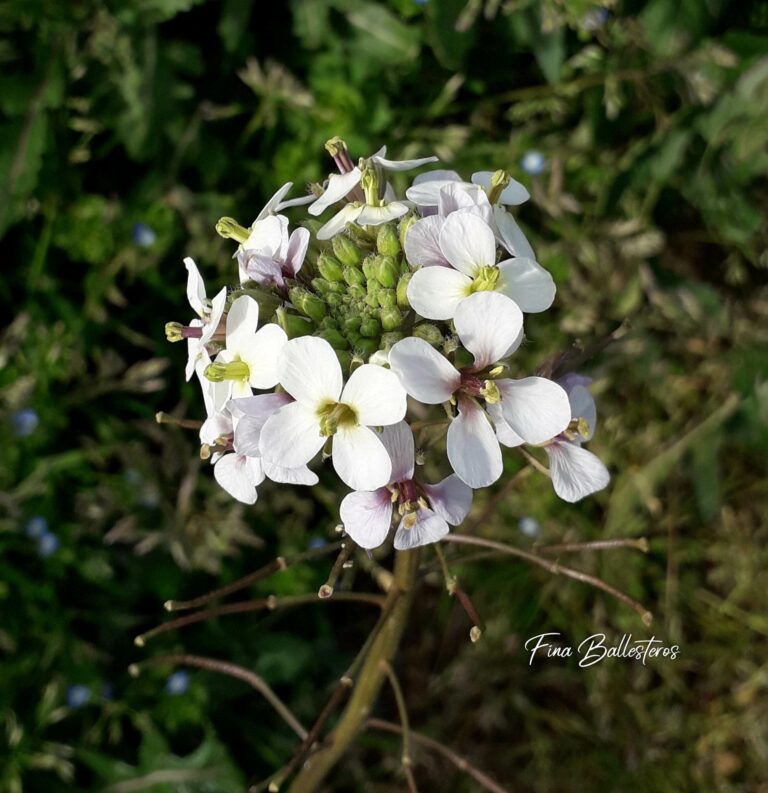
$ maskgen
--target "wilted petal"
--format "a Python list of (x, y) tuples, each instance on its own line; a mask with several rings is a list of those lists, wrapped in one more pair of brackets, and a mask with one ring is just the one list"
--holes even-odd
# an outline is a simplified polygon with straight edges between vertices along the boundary
[(458, 416), (452, 421), (447, 434), (447, 450), (449, 461), (453, 469), (466, 484), (475, 489), (488, 486), (497, 480), (501, 475), (503, 468), (501, 452), (497, 438), (485, 413), (472, 399), (460, 399), (458, 407)]
[(474, 277), (480, 267), (496, 264), (496, 246), (494, 234), (489, 225), (477, 216), (462, 211), (448, 216), (443, 225), (440, 235), (440, 246), (445, 257), (453, 267), (468, 277)]
[(330, 239), (343, 230), (347, 224), (357, 220), (363, 209), (363, 205), (353, 204), (348, 204), (317, 231), (317, 240), (326, 240)]
[(551, 275), (534, 260), (527, 258), (516, 258), (500, 262), (498, 266), (501, 274), (500, 280), (496, 290), (515, 301), (522, 311), (529, 313), (536, 313), (544, 311), (552, 305), (556, 291), (556, 287)]
[(417, 400), (426, 404), (439, 404), (448, 400), (460, 385), (461, 375), (447, 359), (424, 340), (416, 337), (410, 337), (396, 343), (390, 351), (389, 359), (391, 368), (397, 375), (406, 391)]
[(304, 465), (309, 462), (322, 447), (326, 439), (320, 433), (319, 421), (314, 411), (299, 402), (293, 402), (281, 408), (266, 421), (261, 431), (259, 446), (262, 457), (267, 461), (283, 467), (294, 468)]
[(361, 170), (356, 166), (352, 171), (344, 174), (334, 174), (330, 175), (327, 187), (324, 193), (309, 207), (308, 211), (311, 215), (316, 216), (320, 215), (324, 210), (333, 204), (338, 202), (345, 198), (359, 183), (361, 178)]
[(495, 381), (502, 395), (501, 405), (504, 418), (514, 432), (528, 443), (535, 444), (546, 442), (564, 431), (570, 422), (571, 412), (567, 394), (557, 383), (542, 377), (530, 377), (519, 380), (505, 379)]
[(291, 339), (284, 345), (278, 367), (279, 381), (288, 393), (295, 399), (315, 408), (329, 401), (338, 401), (343, 383), (342, 371), (335, 352), (328, 342), (318, 337), (307, 337)]
[(401, 520), (395, 535), (394, 546), (397, 550), (405, 550), (437, 542), (449, 532), (449, 527), (445, 520), (430, 509), (419, 508), (416, 513), (416, 522), (412, 527), (406, 528), (405, 517)]
[(203, 317), (206, 312), (206, 291), (204, 282), (193, 259), (188, 257), (183, 260), (188, 273), (186, 290), (189, 304), (199, 317)]
[(574, 444), (566, 442), (557, 442), (545, 447), (550, 461), (550, 473), (555, 491), (559, 497), (566, 501), (573, 503), (606, 487), (610, 480), (610, 475), (606, 467), (596, 455)]
[(255, 503), (257, 499), (256, 487), (263, 481), (264, 476), (258, 460), (254, 460), (238, 454), (225, 454), (214, 464), (214, 477), (220, 486), (233, 497), (242, 503), (251, 504)]
[(496, 206), (494, 209), (494, 219), (500, 243), (512, 256), (536, 259), (534, 251), (517, 223), (511, 214), (501, 207)]
[(353, 372), (343, 390), (339, 401), (352, 407), (355, 411), (359, 424), (370, 426), (389, 425), (402, 420), (406, 411), (406, 393), (395, 373), (382, 367), (370, 364), (363, 364)]
[[(511, 178), (509, 184), (505, 187), (500, 196), (499, 203), (507, 205), (518, 205), (523, 203), (529, 199), (530, 195), (527, 189), (519, 182)], [(490, 171), (474, 172), (471, 179), (474, 184), (482, 186), (486, 190), (490, 188), (492, 176), (494, 172)]]
[(391, 461), (377, 433), (364, 425), (354, 427), (340, 427), (333, 438), (332, 457), (335, 470), (346, 485), (355, 490), (374, 490), (388, 484), (391, 473)]
[(422, 484), (422, 488), (426, 494), (432, 508), (436, 513), (450, 524), (455, 526), (460, 524), (466, 517), (471, 509), (473, 498), (473, 490), (454, 473), (435, 485)]
[(372, 549), (381, 545), (385, 540), (390, 530), (393, 507), (389, 491), (383, 487), (373, 491), (356, 491), (349, 494), (342, 500), (340, 507), (340, 516), (346, 532), (358, 546), (368, 549)]
[(450, 266), (443, 254), (439, 244), (439, 235), (444, 221), (436, 216), (429, 216), (419, 220), (408, 229), (405, 239), (404, 249), (407, 262), (413, 269), (417, 266), (441, 266), (446, 267)]
[(516, 303), (498, 292), (486, 292), (474, 293), (461, 301), (454, 314), (454, 325), (463, 345), (475, 357), (474, 370), (480, 370), (502, 359), (509, 349), (518, 340), (523, 324), (523, 316)]
[(392, 465), (392, 469), (390, 482), (399, 482), (413, 479), (415, 454), (413, 434), (409, 425), (404, 420), (395, 424), (384, 427), (379, 436), (390, 458)]
[(445, 320), (452, 318), (458, 305), (469, 293), (472, 283), (472, 279), (452, 268), (444, 267), (424, 267), (414, 273), (407, 287), (407, 297), (412, 308), (420, 315), (428, 319)]
[(258, 303), (247, 295), (242, 295), (233, 302), (227, 315), (226, 328), (227, 350), (234, 351), (245, 349), (252, 339), (258, 326), (259, 310)]

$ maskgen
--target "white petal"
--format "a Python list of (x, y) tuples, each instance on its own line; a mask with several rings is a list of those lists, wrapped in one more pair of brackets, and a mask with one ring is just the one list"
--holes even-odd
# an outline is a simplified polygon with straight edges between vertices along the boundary
[(463, 345), (475, 357), (474, 370), (480, 370), (502, 359), (511, 346), (517, 341), (523, 326), (523, 316), (516, 303), (498, 292), (486, 292), (474, 293), (460, 302), (454, 316), (454, 325)]
[(457, 211), (467, 211), (479, 217), (490, 226), (492, 217), (492, 208), (488, 200), (487, 195), (480, 187), (473, 185), (469, 186), (465, 184), (452, 183), (440, 188), (438, 211), (440, 218), (445, 218), (450, 214)]
[(279, 365), (284, 347), (287, 342), (287, 337), (284, 331), (276, 324), (267, 324), (258, 330), (251, 338), (247, 346), (240, 350), (240, 358), (247, 363), (250, 371), (249, 382), (252, 387), (260, 389), (266, 389), (274, 387), (279, 381)]
[(398, 550), (405, 550), (437, 542), (449, 532), (448, 525), (444, 519), (431, 510), (421, 508), (416, 512), (417, 518), (416, 523), (409, 529), (405, 527), (405, 517), (401, 521), (395, 534), (394, 547)]
[(256, 221), (252, 226), (249, 236), (240, 248), (245, 251), (257, 253), (270, 258), (275, 258), (287, 244), (287, 232), (288, 220), (283, 216), (269, 215), (263, 219)]
[[(456, 181), (453, 179), (424, 179), (417, 177), (411, 187), (406, 190), (406, 198), (421, 207), (437, 207), (439, 203), (440, 190), (444, 187)], [(460, 184), (471, 187), (471, 183), (461, 182)], [(427, 174), (422, 175), (423, 178), (429, 175)]]
[(447, 436), (447, 450), (449, 461), (453, 469), (466, 484), (475, 489), (488, 486), (497, 480), (501, 475), (503, 468), (501, 452), (497, 438), (485, 413), (473, 400), (461, 399), (459, 403), (459, 414), (451, 423)]
[[(530, 195), (527, 189), (519, 182), (510, 178), (510, 182), (500, 195), (499, 202), (506, 205), (518, 205), (523, 203), (529, 199)], [(479, 172), (473, 173), (472, 178), (473, 183), (481, 186), (486, 189), (490, 189), (491, 179), (494, 172), (490, 171)]]
[(550, 473), (555, 491), (559, 497), (566, 501), (573, 503), (606, 487), (610, 480), (610, 474), (605, 466), (596, 455), (574, 444), (566, 442), (558, 442), (545, 447), (550, 461)]
[(332, 458), (335, 470), (346, 485), (355, 490), (374, 490), (388, 484), (391, 472), (391, 461), (377, 433), (365, 426), (339, 428), (333, 438)]
[(338, 202), (345, 198), (359, 183), (361, 178), (361, 170), (356, 166), (353, 170), (345, 174), (334, 174), (330, 175), (325, 192), (309, 207), (308, 211), (311, 215), (316, 216), (320, 215), (324, 210), (333, 204)]
[(409, 206), (401, 202), (395, 201), (382, 206), (375, 207), (364, 205), (358, 217), (357, 222), (361, 225), (377, 226), (399, 218), (406, 214), (409, 210)]
[(390, 171), (399, 172), (405, 171), (417, 168), (430, 163), (439, 161), (438, 156), (430, 156), (416, 159), (399, 161), (385, 159), (385, 158), (376, 154), (369, 158), (383, 168)]
[(202, 318), (206, 312), (206, 307), (205, 303), (207, 295), (204, 282), (193, 259), (188, 257), (183, 260), (188, 273), (187, 284), (187, 298), (192, 309)]
[(433, 510), (451, 525), (459, 525), (466, 517), (471, 509), (473, 498), (473, 490), (454, 473), (435, 485), (421, 484)]
[(364, 364), (353, 372), (343, 390), (339, 401), (350, 406), (355, 410), (359, 424), (369, 426), (390, 425), (402, 420), (406, 411), (406, 393), (395, 373), (382, 367), (370, 364)]
[(266, 421), (262, 429), (259, 446), (261, 454), (265, 461), (289, 468), (296, 468), (309, 462), (322, 447), (326, 438), (320, 435), (319, 423), (315, 412), (299, 402), (294, 402), (281, 408)]
[(545, 442), (555, 437), (566, 429), (571, 420), (571, 410), (566, 391), (555, 382), (541, 377), (530, 377), (519, 380), (504, 379), (495, 381), (502, 395), (501, 407), (504, 418), (514, 432), (524, 439), (527, 443), (536, 444)]
[(274, 482), (291, 484), (312, 486), (318, 483), (318, 476), (305, 465), (292, 468), (283, 467), (267, 461), (263, 461), (263, 468), (267, 477)]
[(202, 425), (199, 432), (199, 436), (201, 443), (213, 446), (219, 438), (225, 438), (232, 435), (233, 429), (232, 417), (224, 413), (213, 413)]
[(494, 219), (499, 239), (502, 245), (512, 256), (536, 259), (534, 251), (520, 228), (510, 213), (501, 207), (496, 206), (494, 209)]
[(497, 291), (507, 296), (516, 302), (521, 310), (527, 313), (536, 313), (544, 311), (552, 305), (556, 291), (556, 287), (551, 275), (534, 260), (527, 258), (515, 258), (500, 262), (498, 266), (501, 274), (497, 287)]
[(414, 177), (412, 184), (414, 185), (421, 184), (425, 182), (436, 181), (446, 182), (455, 181), (462, 181), (461, 177), (456, 171), (443, 169), (434, 169), (420, 174)]
[(381, 545), (385, 540), (390, 530), (393, 507), (389, 491), (384, 487), (371, 492), (361, 491), (352, 492), (343, 499), (340, 506), (340, 516), (346, 532), (356, 544), (363, 548), (372, 549)]
[(286, 269), (294, 276), (300, 271), (307, 252), (310, 239), (310, 234), (307, 228), (297, 228), (291, 234), (289, 240), (288, 248), (286, 253), (285, 262)]
[(493, 232), (489, 225), (477, 216), (463, 212), (456, 212), (446, 218), (440, 234), (440, 246), (445, 257), (452, 266), (467, 276), (474, 277), (479, 268), (496, 264), (496, 244)]
[[(279, 211), (282, 200), (288, 193), (293, 186), (293, 182), (287, 182), (273, 195), (261, 211), (254, 222), (255, 223), (263, 219), (269, 215)], [(313, 196), (311, 200), (315, 200)]]
[(341, 392), (343, 383), (342, 371), (334, 350), (328, 342), (318, 337), (301, 337), (288, 341), (284, 346), (278, 366), (280, 382), (287, 392), (297, 400), (313, 407), (320, 407), (325, 403), (330, 401), (337, 402)]
[[(188, 382), (194, 373), (200, 369), (197, 376), (202, 377), (202, 373), (210, 361), (203, 339), (189, 338), (187, 341), (187, 361), (185, 371), (185, 378)], [(190, 327), (202, 327), (204, 324), (202, 320), (193, 318), (190, 322)], [(201, 361), (205, 362), (200, 370)], [(202, 333), (205, 334), (205, 328)]]
[(292, 401), (288, 394), (263, 394), (244, 399), (233, 399), (228, 404), (229, 411), (237, 418), (237, 424), (234, 435), (234, 449), (239, 453), (251, 457), (259, 457), (261, 453), (259, 446), (261, 431), (267, 420), (280, 408)]
[(326, 240), (330, 239), (343, 230), (347, 224), (356, 221), (362, 211), (363, 207), (356, 204), (348, 204), (319, 229), (316, 235), (318, 240)]
[(246, 347), (253, 337), (258, 326), (259, 310), (258, 303), (247, 295), (242, 295), (233, 302), (227, 315), (226, 328), (227, 350), (235, 352)]
[(439, 235), (444, 221), (436, 216), (429, 216), (419, 220), (408, 229), (405, 240), (405, 255), (408, 263), (413, 269), (417, 266), (450, 266), (439, 247)]
[(413, 478), (415, 458), (414, 438), (410, 427), (404, 420), (389, 426), (385, 426), (379, 436), (390, 458), (392, 465), (391, 482), (407, 481)]
[(202, 345), (207, 344), (212, 338), (218, 328), (226, 308), (227, 288), (223, 287), (211, 302), (211, 310), (207, 318), (200, 341)]
[(500, 403), (494, 404), (486, 404), (486, 410), (491, 419), (495, 429), (497, 438), (502, 445), (513, 448), (524, 444), (526, 442), (515, 433), (503, 417), (502, 408)]
[(424, 340), (416, 337), (409, 337), (398, 342), (391, 348), (389, 357), (391, 369), (396, 373), (406, 391), (417, 400), (426, 404), (439, 404), (448, 400), (460, 385), (461, 375), (447, 359)]
[(442, 267), (425, 267), (415, 272), (407, 287), (407, 295), (410, 305), (419, 315), (428, 319), (445, 320), (452, 318), (460, 302), (468, 295), (472, 283), (472, 279), (452, 268)]
[(597, 419), (596, 405), (594, 399), (586, 388), (581, 385), (574, 385), (568, 393), (568, 396), (571, 407), (572, 418), (582, 418), (586, 420), (590, 429), (586, 435), (580, 435), (581, 441), (588, 441), (593, 437)]
[(310, 204), (316, 200), (316, 195), (311, 194), (284, 201), (277, 204), (275, 211), (281, 211), (288, 208)]
[(256, 502), (257, 498), (256, 488), (264, 478), (259, 463), (241, 455), (235, 454), (226, 454), (219, 459), (214, 466), (214, 476), (219, 485), (234, 498), (243, 503), (252, 504)]

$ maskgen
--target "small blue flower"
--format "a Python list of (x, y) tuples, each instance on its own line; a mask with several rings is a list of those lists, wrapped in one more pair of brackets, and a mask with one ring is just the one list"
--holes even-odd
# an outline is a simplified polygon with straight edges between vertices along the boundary
[(149, 248), (155, 243), (157, 236), (154, 230), (146, 224), (142, 223), (136, 223), (133, 227), (133, 240), (136, 245), (141, 248)]
[(533, 176), (541, 174), (545, 167), (546, 159), (540, 151), (536, 150), (528, 150), (523, 156), (520, 163), (522, 170), (526, 173)]
[(45, 517), (37, 515), (29, 518), (26, 522), (23, 529), (25, 535), (31, 539), (38, 539), (48, 533), (48, 523)]
[(540, 526), (537, 520), (532, 517), (524, 517), (519, 520), (518, 525), (520, 531), (527, 537), (537, 537), (540, 532)]
[(47, 558), (53, 555), (60, 547), (60, 540), (56, 535), (50, 532), (46, 532), (37, 538), (37, 549), (40, 556), (44, 558)]
[(11, 415), (11, 424), (15, 436), (21, 438), (26, 438), (33, 434), (39, 424), (39, 417), (35, 410), (30, 408), (26, 408), (17, 411)]
[(596, 7), (589, 10), (582, 19), (582, 26), (585, 31), (592, 32), (596, 31), (603, 27), (610, 18), (611, 15), (609, 10), (603, 7)]
[(66, 702), (68, 707), (75, 709), (87, 704), (91, 698), (91, 691), (89, 687), (81, 684), (76, 684), (68, 687), (66, 694)]
[(168, 694), (175, 695), (182, 695), (188, 690), (189, 684), (189, 676), (187, 672), (183, 670), (179, 670), (170, 675), (166, 683), (165, 689)]
[(308, 546), (308, 550), (318, 550), (324, 548), (327, 544), (326, 540), (321, 537), (314, 537), (309, 540)]

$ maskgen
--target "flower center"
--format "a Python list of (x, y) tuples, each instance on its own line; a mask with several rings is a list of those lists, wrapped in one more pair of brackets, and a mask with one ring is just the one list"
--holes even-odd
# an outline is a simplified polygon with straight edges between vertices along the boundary
[(479, 267), (477, 272), (469, 289), (470, 294), (483, 291), (495, 291), (500, 275), (499, 268), (493, 265)]
[(333, 436), (339, 428), (358, 426), (357, 415), (354, 409), (350, 406), (343, 403), (330, 402), (317, 411), (320, 425), (320, 434), (325, 437)]
[(568, 439), (572, 441), (577, 439), (579, 436), (586, 437), (589, 433), (589, 423), (582, 417), (571, 419), (568, 426), (563, 433)]
[(238, 380), (247, 381), (250, 376), (250, 370), (247, 363), (238, 359), (227, 363), (219, 362), (214, 362), (208, 365), (204, 372), (205, 377), (213, 382), (221, 382), (225, 380)]
[(473, 397), (481, 397), (489, 404), (498, 403), (501, 399), (501, 394), (497, 385), (492, 379), (484, 379), (471, 372), (462, 372), (461, 377), (460, 390), (465, 393)]

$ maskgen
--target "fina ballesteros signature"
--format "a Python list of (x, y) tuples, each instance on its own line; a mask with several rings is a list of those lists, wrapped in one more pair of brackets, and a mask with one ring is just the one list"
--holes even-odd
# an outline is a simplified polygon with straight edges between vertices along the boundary
[(654, 636), (644, 639), (633, 639), (632, 634), (623, 634), (618, 641), (609, 642), (605, 633), (595, 633), (585, 638), (575, 647), (559, 641), (562, 634), (555, 632), (548, 632), (533, 636), (526, 640), (524, 647), (529, 654), (529, 665), (533, 665), (534, 659), (549, 658), (564, 658), (579, 657), (579, 667), (589, 667), (609, 658), (618, 658), (641, 662), (645, 666), (648, 659), (664, 658), (674, 660), (682, 653), (678, 645), (668, 645), (662, 640)]

